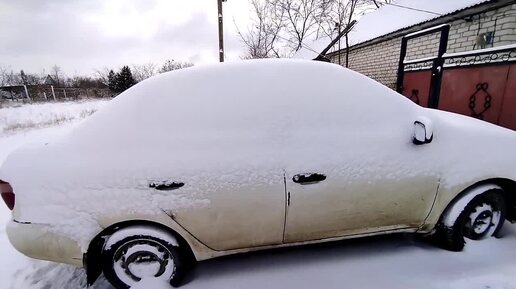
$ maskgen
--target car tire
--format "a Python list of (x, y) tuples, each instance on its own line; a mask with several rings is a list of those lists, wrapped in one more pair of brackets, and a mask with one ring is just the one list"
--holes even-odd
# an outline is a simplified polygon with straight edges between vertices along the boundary
[(506, 203), (503, 191), (499, 188), (491, 188), (473, 197), (458, 215), (454, 216), (452, 212), (453, 208), (447, 212), (436, 227), (436, 231), (433, 238), (440, 247), (452, 251), (462, 251), (465, 244), (465, 238), (473, 240), (482, 240), (493, 236), (497, 237), (504, 223), (506, 214)]
[[(143, 234), (124, 237), (117, 236), (116, 242), (104, 248), (102, 255), (102, 269), (105, 277), (116, 289), (127, 289), (146, 277), (155, 277), (166, 281), (173, 287), (179, 287), (186, 273), (188, 263), (185, 256), (181, 251), (174, 238), (170, 239), (159, 236), (154, 236), (150, 234)], [(106, 245), (110, 242), (108, 238)]]

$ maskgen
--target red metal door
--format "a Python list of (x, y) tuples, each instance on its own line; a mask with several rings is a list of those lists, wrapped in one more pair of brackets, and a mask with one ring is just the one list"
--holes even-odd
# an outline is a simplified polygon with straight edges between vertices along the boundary
[(509, 70), (507, 80), (507, 84), (505, 88), (505, 92), (503, 101), (502, 108), (499, 120), (499, 125), (515, 130), (516, 130), (516, 64), (509, 65)]
[(487, 66), (473, 66), (461, 68), (448, 68), (444, 70), (439, 101), (439, 109), (470, 116), (485, 120), (492, 123), (498, 124), (499, 119), (502, 107), (509, 69), (509, 65), (489, 65)]
[(431, 82), (431, 70), (422, 70), (418, 71), (408, 71), (404, 73), (403, 88), (403, 94), (408, 98), (414, 102), (424, 107), (428, 107), (429, 94)]

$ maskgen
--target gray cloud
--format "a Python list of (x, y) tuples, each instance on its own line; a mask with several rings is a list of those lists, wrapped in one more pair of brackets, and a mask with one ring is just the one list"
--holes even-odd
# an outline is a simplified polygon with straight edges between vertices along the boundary
[[(152, 62), (160, 62), (168, 58), (198, 62), (217, 61), (217, 26), (215, 20), (209, 18), (213, 11), (198, 11), (192, 14), (186, 22), (173, 25), (162, 23), (157, 31), (144, 35), (133, 33), (124, 33), (124, 35), (110, 35), (104, 32), (102, 27), (88, 20), (88, 16), (97, 14), (104, 1), (98, 0), (75, 0), (71, 1), (53, 0), (38, 1), (34, 0), (0, 0), (0, 65), (8, 65), (17, 70), (22, 69), (38, 73), (44, 68), (48, 69), (55, 64), (60, 65), (67, 74), (91, 74), (95, 68), (110, 67), (115, 68), (125, 64)], [(142, 12), (152, 11), (158, 0), (127, 0), (127, 8)], [(234, 33), (226, 34), (226, 45), (230, 54), (239, 54), (240, 43)], [(163, 11), (173, 17), (171, 11)]]

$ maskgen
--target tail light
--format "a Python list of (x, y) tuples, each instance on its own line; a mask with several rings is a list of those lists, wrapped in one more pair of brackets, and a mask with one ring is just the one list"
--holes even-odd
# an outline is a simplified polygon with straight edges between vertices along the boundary
[(13, 209), (15, 205), (15, 195), (13, 189), (9, 183), (4, 181), (0, 180), (0, 193), (2, 198), (10, 210), (14, 210)]

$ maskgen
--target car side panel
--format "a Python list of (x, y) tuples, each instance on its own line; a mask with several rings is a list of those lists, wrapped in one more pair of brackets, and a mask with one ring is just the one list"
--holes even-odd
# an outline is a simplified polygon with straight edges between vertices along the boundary
[(274, 184), (258, 184), (253, 186), (247, 185), (232, 188), (222, 187), (216, 191), (204, 194), (202, 198), (209, 200), (209, 205), (198, 207), (194, 209), (180, 209), (172, 212), (175, 219), (182, 227), (206, 245), (215, 250), (228, 250), (261, 246), (281, 244), (283, 239), (283, 233), (285, 214), (285, 189), (282, 175), (278, 175)]
[[(285, 238), (286, 242), (295, 242), (328, 238), (402, 228), (419, 228), (430, 211), (437, 189), (437, 181), (435, 177), (417, 177), (407, 178), (400, 181), (386, 179), (373, 181), (365, 177), (350, 184), (346, 178), (340, 178), (329, 175), (327, 181), (318, 184), (306, 185), (301, 185), (290, 182), (286, 184), (291, 194), (290, 203), (287, 209), (287, 217)], [(380, 175), (385, 172), (379, 170), (373, 174)]]

